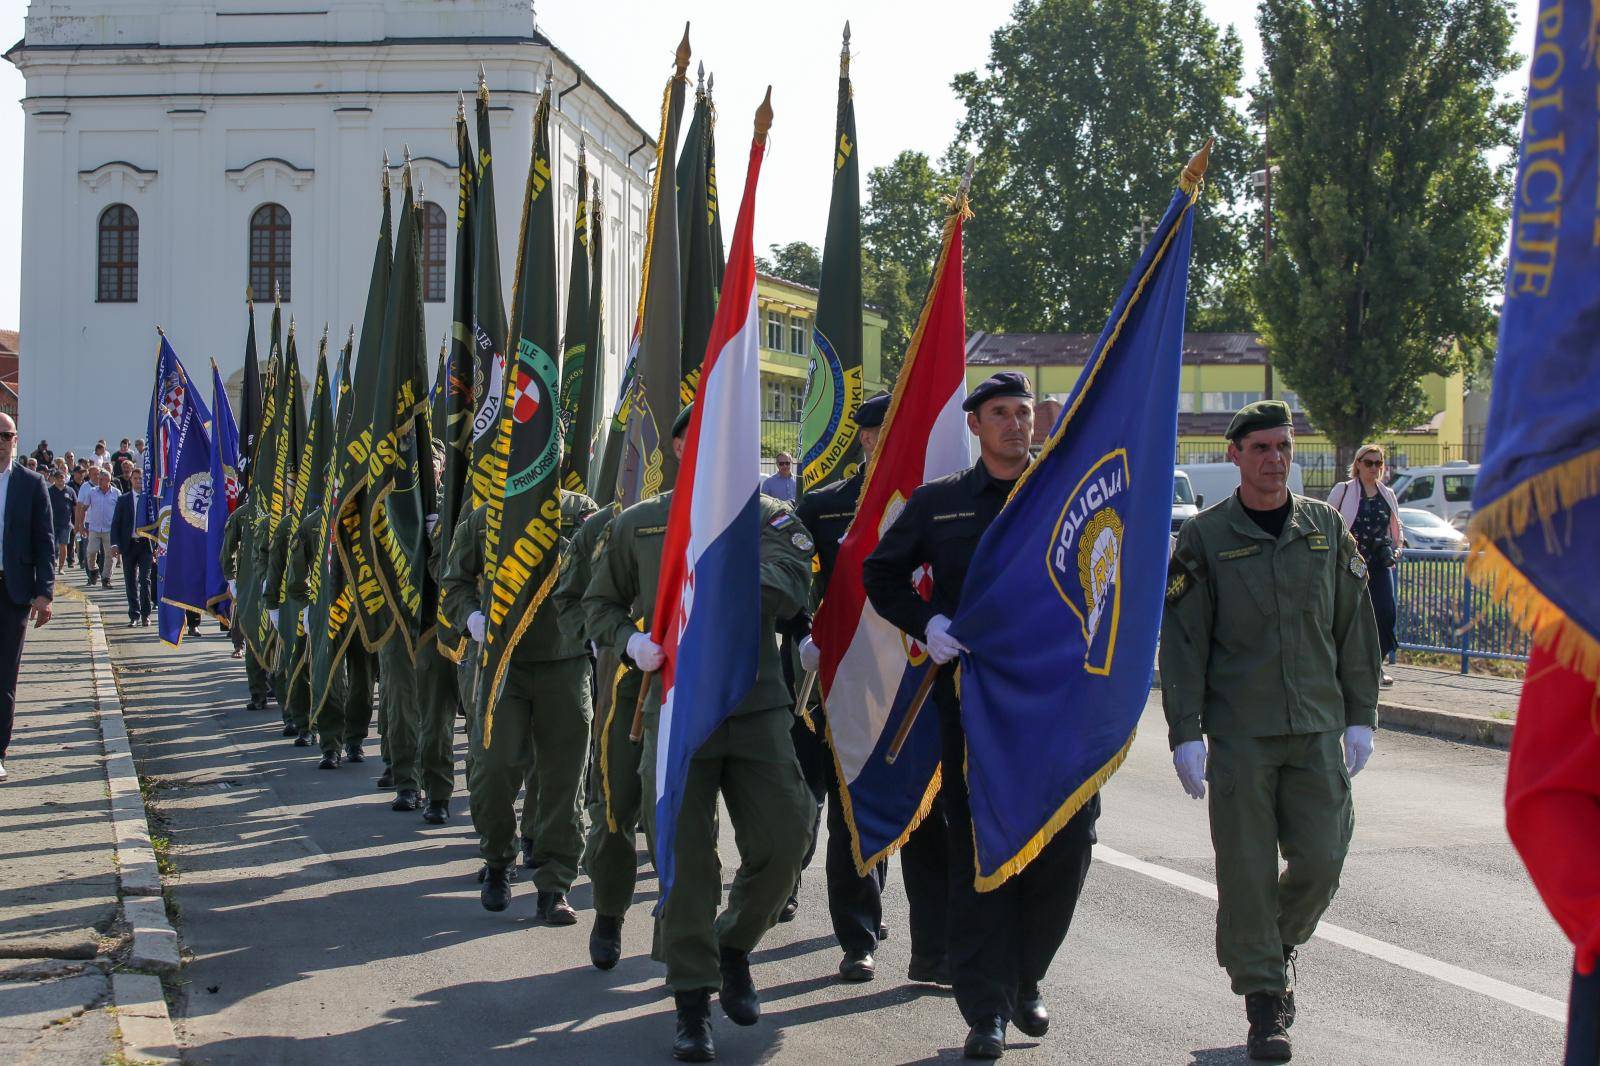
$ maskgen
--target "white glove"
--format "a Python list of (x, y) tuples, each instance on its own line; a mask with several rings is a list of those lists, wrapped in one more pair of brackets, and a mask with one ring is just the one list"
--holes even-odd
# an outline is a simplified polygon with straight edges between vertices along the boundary
[(969, 650), (947, 633), (952, 620), (943, 615), (936, 615), (927, 624), (927, 639), (925, 643), (931, 658), (938, 664), (945, 664), (957, 658), (960, 652)]
[(1207, 750), (1204, 740), (1182, 742), (1173, 752), (1173, 762), (1183, 788), (1190, 797), (1197, 800), (1205, 798), (1205, 774), (1207, 759)]
[(300, 628), (309, 631), (308, 619), (309, 615), (309, 607), (301, 609), (300, 616)]
[(1353, 777), (1363, 769), (1372, 753), (1374, 746), (1373, 728), (1368, 726), (1355, 725), (1347, 727), (1344, 734), (1345, 761), (1348, 773)]
[(280, 613), (278, 609), (269, 609), (268, 614), (269, 620), (274, 629), (279, 629), (279, 615)]
[(650, 673), (659, 670), (665, 661), (661, 647), (650, 638), (647, 633), (637, 632), (629, 636), (626, 646), (627, 654), (643, 672)]
[(484, 641), (486, 625), (485, 615), (480, 611), (474, 611), (469, 616), (466, 623), (469, 634), (474, 641), (480, 644)]
[(229, 593), (231, 599), (237, 600), (237, 592), (236, 581), (230, 578), (227, 582)]
[(812, 673), (818, 669), (821, 659), (821, 651), (809, 635), (801, 639), (798, 650), (801, 664), (804, 670)]
[(431, 537), (438, 522), (440, 516), (436, 513), (431, 513), (425, 516), (425, 525), (427, 534)]

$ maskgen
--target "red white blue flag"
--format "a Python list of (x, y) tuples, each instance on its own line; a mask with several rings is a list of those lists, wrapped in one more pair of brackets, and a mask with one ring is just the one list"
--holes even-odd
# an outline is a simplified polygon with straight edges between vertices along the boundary
[[(663, 648), (662, 697), (657, 744), (657, 862), (661, 901), (668, 899), (675, 871), (675, 830), (690, 760), (755, 684), (759, 654), (761, 597), (759, 545), (761, 532), (758, 494), (760, 385), (759, 330), (752, 233), (756, 186), (765, 149), (760, 136), (751, 145), (747, 175), (719, 307), (713, 324), (672, 501), (651, 636)], [(709, 591), (697, 597), (697, 586)]]

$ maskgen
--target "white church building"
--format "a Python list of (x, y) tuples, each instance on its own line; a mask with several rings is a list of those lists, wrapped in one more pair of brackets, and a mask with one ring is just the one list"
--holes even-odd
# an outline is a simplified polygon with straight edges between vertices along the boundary
[(614, 393), (637, 299), (654, 139), (536, 27), (532, 0), (317, 0), (31, 0), (24, 38), (5, 54), (26, 80), (21, 293), (20, 429), (24, 438), (87, 454), (96, 439), (143, 436), (159, 323), (203, 390), (209, 391), (210, 359), (232, 380), (243, 364), (247, 284), (257, 295), (257, 341), (263, 362), (273, 282), (282, 287), (285, 318), (295, 317), (302, 372), (310, 378), (321, 328), (330, 326), (330, 364), (349, 326), (359, 329), (379, 217), (379, 179), (385, 150), (398, 209), (400, 156), (408, 145), (426, 200), (425, 297), (431, 361), (450, 326), (457, 160), (453, 130), (459, 92), (466, 93), (469, 121), (480, 63), (489, 85), (502, 270), (508, 306), (533, 113), (550, 61), (558, 100), (552, 134), (560, 187), (558, 259), (565, 293), (580, 138), (605, 206), (606, 392)]

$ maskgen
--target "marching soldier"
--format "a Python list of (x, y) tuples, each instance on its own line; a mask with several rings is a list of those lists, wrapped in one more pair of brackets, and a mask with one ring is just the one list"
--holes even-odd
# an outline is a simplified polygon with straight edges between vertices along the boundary
[[(796, 745), (815, 744), (828, 800), (828, 839), (825, 866), (828, 904), (835, 936), (844, 954), (838, 970), (844, 981), (867, 981), (876, 976), (874, 953), (882, 920), (881, 894), (888, 864), (883, 862), (865, 878), (856, 871), (835, 759), (826, 745), (825, 712), (819, 701), (812, 713), (817, 722), (815, 735), (800, 722), (796, 728)], [(946, 956), (947, 875), (942, 806), (936, 799), (934, 808), (900, 851), (910, 914), (911, 959), (908, 975), (912, 980), (949, 984)], [(816, 540), (818, 567), (814, 575), (813, 602), (821, 600), (831, 579), (839, 546), (853, 519), (891, 400), (887, 393), (866, 400), (855, 413), (864, 460), (861, 469), (850, 478), (803, 495), (797, 515)], [(799, 646), (802, 667), (814, 673), (822, 653), (807, 635)], [(851, 695), (835, 691), (831, 696), (835, 705)]]
[[(263, 598), (273, 625), (280, 634), (291, 634), (299, 624), (305, 600), (295, 598), (295, 590), (288, 586), (288, 566), (291, 543), (301, 535), (287, 516), (279, 524), (278, 530), (272, 538), (265, 572), (266, 585)], [(295, 736), (294, 746), (306, 747), (312, 744), (309, 717), (309, 679), (303, 669), (291, 685), (290, 676), (293, 666), (286, 653), (281, 658), (277, 691), (283, 693), (282, 706), (285, 723), (284, 736)], [(303, 596), (304, 585), (299, 590)]]
[[(483, 707), (476, 706), (470, 720), (468, 775), (469, 804), (483, 862), (481, 902), (491, 912), (508, 907), (519, 833), (514, 801), (525, 780), (532, 784), (524, 798), (524, 809), (533, 808), (538, 916), (553, 925), (573, 925), (578, 919), (567, 899), (583, 850), (581, 785), (592, 713), (588, 655), (582, 643), (563, 632), (556, 602), (542, 603), (512, 652), (502, 694), (495, 706), (491, 745), (484, 747)], [(450, 622), (480, 645), (484, 637), (488, 591), (485, 585), (483, 540), (488, 504), (465, 513), (452, 537), (441, 585)], [(563, 549), (597, 505), (583, 493), (561, 493), (561, 540)]]
[[(809, 842), (812, 805), (789, 736), (793, 705), (782, 672), (775, 625), (805, 607), (814, 543), (787, 504), (761, 496), (761, 554), (762, 636), (757, 678), (751, 692), (702, 746), (690, 763), (677, 829), (676, 880), (657, 921), (661, 947), (677, 1011), (674, 1058), (702, 1063), (715, 1057), (709, 1015), (709, 991), (720, 987), (721, 1006), (737, 1025), (754, 1025), (761, 1009), (749, 969), (749, 954), (776, 919), (788, 897)], [(615, 520), (583, 602), (589, 632), (600, 646), (612, 649), (650, 675), (662, 667), (662, 650), (649, 636), (672, 494), (668, 492), (624, 510)], [(724, 913), (715, 914), (721, 895), (721, 868), (717, 850), (717, 796), (721, 792), (740, 843), (740, 865)], [(649, 730), (640, 763), (647, 824), (653, 831), (655, 729)], [(680, 457), (692, 407), (685, 408), (673, 425), (673, 449)], [(660, 679), (651, 676), (645, 706), (659, 715)]]
[(235, 648), (242, 647), (249, 695), (246, 710), (263, 710), (268, 708), (269, 690), (268, 672), (242, 637), (244, 621), (238, 611), (238, 586), (242, 583), (247, 587), (259, 578), (253, 565), (253, 553), (246, 542), (245, 533), (254, 519), (254, 495), (247, 491), (226, 521), (220, 554), (221, 571), (228, 583), (234, 604), (234, 615), (229, 626), (235, 632)]
[[(306, 515), (299, 528), (289, 540), (287, 551), (286, 585), (289, 598), (302, 603), (309, 603), (309, 579), (313, 568), (319, 561), (317, 537), (321, 521), (322, 509), (319, 505)], [(347, 699), (345, 669), (338, 663), (323, 710), (310, 716), (310, 725), (316, 736), (322, 754), (318, 769), (337, 769), (342, 760), (343, 732), (343, 708)], [(310, 694), (309, 690), (310, 664), (308, 660), (292, 689), (305, 688), (304, 697), (309, 708)]]
[[(1381, 669), (1378, 638), (1362, 557), (1335, 509), (1286, 488), (1294, 442), (1290, 409), (1280, 401), (1258, 401), (1239, 410), (1228, 427), (1228, 457), (1241, 469), (1238, 491), (1184, 523), (1170, 566), (1160, 647), (1162, 694), (1177, 775), (1190, 796), (1203, 799), (1211, 782), (1209, 808), (1218, 884), (1217, 961), (1228, 971), (1234, 993), (1244, 996), (1249, 1025), (1247, 1047), (1252, 1060), (1289, 1060), (1295, 1008), (1290, 975), (1296, 947), (1308, 940), (1337, 888), (1354, 823), (1350, 779), (1371, 756)], [(1280, 850), (1288, 868), (1279, 875)]]
[[(991, 892), (976, 892), (971, 814), (964, 773), (965, 744), (955, 667), (939, 669), (932, 693), (939, 714), (942, 737), (942, 792), (948, 836), (949, 891), (949, 960), (958, 1007), (970, 1028), (964, 1047), (966, 1057), (992, 1059), (1003, 1055), (1008, 1022), (1035, 1039), (1047, 1033), (1050, 1019), (1038, 987), (1067, 932), (1089, 867), (1101, 801), (1096, 794), (1057, 834), (1024, 870)], [(979, 440), (981, 456), (971, 469), (934, 480), (916, 489), (863, 567), (864, 586), (878, 614), (924, 645), (935, 664), (949, 664), (964, 649), (949, 633), (970, 559), (985, 529), (993, 522), (1028, 463), (1033, 421), (1033, 394), (1024, 375), (1001, 371), (977, 386), (963, 403), (969, 429)], [(921, 566), (932, 568), (932, 600), (923, 600), (911, 576)]]
[[(455, 724), (461, 708), (456, 665), (446, 658), (435, 640), (430, 637), (417, 650), (416, 661), (420, 707), (417, 762), (420, 782), (426, 801), (422, 817), (425, 822), (435, 825), (446, 824), (449, 816), (449, 804), (454, 784), (454, 746)], [(431, 514), (426, 517), (430, 547), (427, 566), (430, 577), (437, 585), (442, 567), (444, 529), (440, 526), (438, 514)], [(442, 477), (443, 445), (435, 440), (436, 467)], [(431, 629), (433, 619), (424, 621), (424, 629)]]

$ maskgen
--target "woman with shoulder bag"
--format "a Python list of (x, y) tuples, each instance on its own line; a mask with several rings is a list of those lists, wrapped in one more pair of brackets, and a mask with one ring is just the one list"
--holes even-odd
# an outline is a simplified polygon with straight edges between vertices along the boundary
[[(1335, 486), (1328, 498), (1328, 503), (1339, 511), (1346, 527), (1353, 535), (1367, 567), (1369, 591), (1379, 634), (1384, 663), (1397, 647), (1396, 627), (1397, 619), (1395, 592), (1391, 571), (1397, 564), (1403, 542), (1403, 533), (1398, 513), (1399, 505), (1393, 492), (1384, 482), (1385, 454), (1381, 445), (1367, 444), (1359, 448), (1351, 465), (1350, 480)], [(1393, 679), (1385, 670), (1380, 681), (1384, 686), (1393, 685)]]

